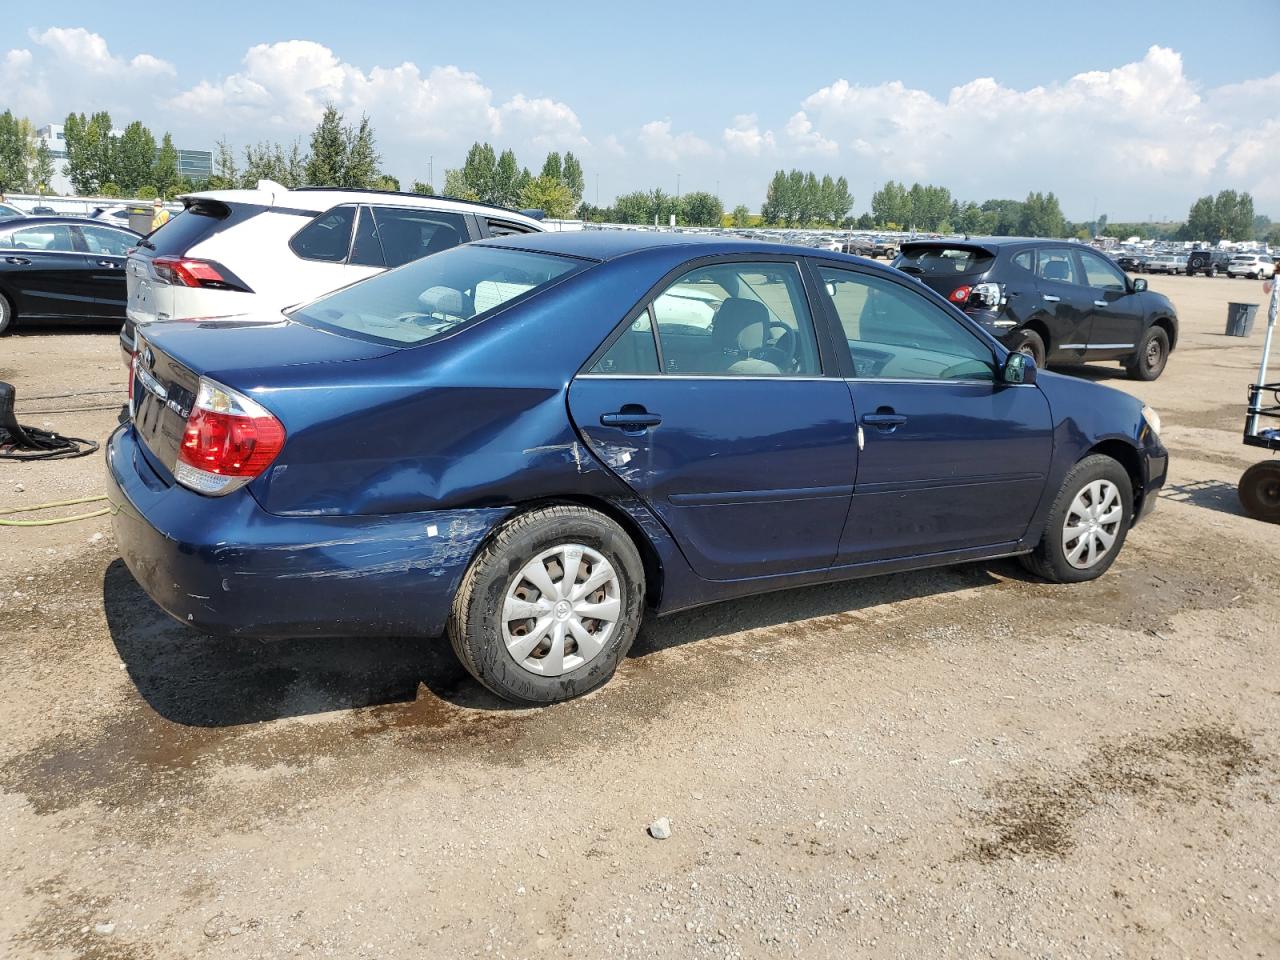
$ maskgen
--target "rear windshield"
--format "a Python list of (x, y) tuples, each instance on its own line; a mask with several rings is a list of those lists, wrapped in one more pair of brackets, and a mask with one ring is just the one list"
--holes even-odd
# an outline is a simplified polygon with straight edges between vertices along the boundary
[(440, 252), (350, 286), (305, 305), (290, 314), (293, 319), (397, 344), (419, 344), (440, 337), (518, 298), (529, 296), (588, 266), (586, 261), (557, 256), (469, 244)]
[(184, 211), (174, 215), (157, 230), (147, 235), (145, 245), (157, 255), (183, 256), (193, 247), (214, 233), (251, 218), (263, 209), (239, 204), (231, 205), (220, 202), (196, 202)]
[(939, 276), (985, 272), (990, 266), (994, 256), (984, 251), (968, 248), (938, 246), (934, 247), (914, 247), (902, 251), (895, 265), (901, 270), (914, 275)]

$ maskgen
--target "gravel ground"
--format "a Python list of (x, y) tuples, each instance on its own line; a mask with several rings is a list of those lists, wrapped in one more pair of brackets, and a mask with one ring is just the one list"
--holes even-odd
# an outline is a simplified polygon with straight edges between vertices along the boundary
[[(1260, 283), (1176, 276), (1151, 281), (1178, 302), (1184, 337), (1161, 381), (1134, 385), (1107, 364), (1080, 373), (1144, 397), (1163, 414), (1173, 473), (1154, 515), (1136, 529), (1114, 569), (1098, 583), (1066, 588), (1031, 581), (1005, 561), (786, 592), (650, 622), (613, 683), (585, 699), (539, 711), (509, 709), (470, 683), (444, 644), (388, 641), (235, 642), (205, 639), (168, 620), (142, 593), (117, 557), (107, 518), (0, 534), (0, 955), (43, 958), (404, 957), (1274, 957), (1280, 955), (1280, 660), (1280, 534), (1241, 515), (1233, 485), (1258, 455), (1240, 444), (1245, 396), (1262, 340), (1223, 337), (1227, 300), (1261, 301)], [(22, 421), (105, 440), (120, 409), (110, 392), (40, 400), (35, 395), (113, 389), (124, 380), (112, 332), (28, 332), (0, 341), (0, 378), (17, 384)], [(101, 460), (0, 466), (0, 507), (100, 493)], [(649, 836), (658, 818), (669, 818), (670, 839)]]

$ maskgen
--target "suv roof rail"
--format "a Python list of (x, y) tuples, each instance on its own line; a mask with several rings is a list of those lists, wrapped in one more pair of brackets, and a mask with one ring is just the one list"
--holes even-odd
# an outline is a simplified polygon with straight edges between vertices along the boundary
[(363, 193), (393, 196), (409, 197), (419, 199), (426, 198), (453, 201), (521, 215), (526, 217), (530, 216), (530, 212), (526, 210), (520, 210), (496, 204), (441, 194), (421, 194), (408, 191), (398, 191), (332, 186), (319, 186), (309, 185), (291, 188), (285, 188), (297, 192), (314, 192)]

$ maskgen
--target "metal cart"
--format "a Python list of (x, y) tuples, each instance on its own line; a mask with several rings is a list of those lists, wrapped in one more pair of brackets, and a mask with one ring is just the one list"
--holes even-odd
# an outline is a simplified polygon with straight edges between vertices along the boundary
[[(1280, 380), (1268, 382), (1268, 365), (1280, 307), (1280, 277), (1272, 279), (1267, 324), (1257, 382), (1249, 387), (1249, 402), (1243, 440), (1244, 444), (1275, 452), (1280, 450)], [(1238, 494), (1243, 507), (1250, 516), (1260, 520), (1280, 523), (1280, 459), (1273, 458), (1256, 464), (1245, 471), (1238, 484)]]

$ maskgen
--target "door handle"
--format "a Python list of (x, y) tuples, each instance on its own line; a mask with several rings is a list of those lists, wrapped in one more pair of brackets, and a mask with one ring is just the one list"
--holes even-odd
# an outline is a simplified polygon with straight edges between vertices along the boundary
[(1095, 300), (1094, 305), (1098, 307), (1106, 307), (1110, 304), (1105, 300)]
[(631, 436), (641, 436), (647, 429), (660, 425), (662, 421), (661, 415), (649, 412), (641, 406), (628, 404), (616, 412), (603, 414), (599, 417), (601, 426), (620, 428), (624, 434)]
[(5, 258), (7, 263), (18, 265), (29, 265), (32, 260), (19, 256), (9, 256)]
[(1060, 302), (1060, 297), (1046, 294), (1042, 297), (1044, 301), (1049, 302)]
[(908, 417), (889, 411), (884, 411), (871, 414), (866, 414), (861, 417), (863, 425), (872, 426), (883, 431), (891, 431), (907, 422)]
[(105, 267), (115, 268), (118, 266), (114, 261), (106, 260), (98, 260), (97, 265)]

